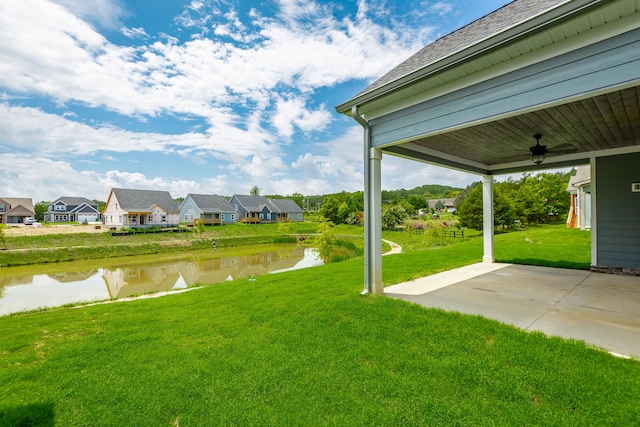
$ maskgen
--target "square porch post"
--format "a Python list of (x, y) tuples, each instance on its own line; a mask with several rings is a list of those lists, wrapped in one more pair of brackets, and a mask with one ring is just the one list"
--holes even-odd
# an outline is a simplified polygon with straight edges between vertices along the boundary
[(483, 249), (483, 262), (488, 263), (495, 263), (494, 250), (494, 211), (493, 188), (493, 181), (494, 179), (492, 175), (483, 175)]

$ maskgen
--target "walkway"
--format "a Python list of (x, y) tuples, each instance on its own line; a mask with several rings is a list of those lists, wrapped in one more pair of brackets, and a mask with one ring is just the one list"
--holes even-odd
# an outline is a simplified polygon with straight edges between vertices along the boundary
[(580, 340), (606, 349), (615, 354), (640, 358), (640, 277), (614, 275), (585, 271), (520, 265), (480, 263), (384, 288), (386, 295), (431, 307), (471, 314), (477, 314), (525, 329), (541, 331), (547, 334)]
[(382, 253), (383, 256), (388, 255), (397, 254), (402, 252), (402, 247), (396, 243), (392, 242), (388, 240), (382, 239), (382, 241), (390, 245), (391, 249), (383, 254)]

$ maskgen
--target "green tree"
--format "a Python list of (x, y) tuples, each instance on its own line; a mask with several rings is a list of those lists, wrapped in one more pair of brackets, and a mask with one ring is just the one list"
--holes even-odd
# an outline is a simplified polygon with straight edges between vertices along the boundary
[(34, 205), (35, 219), (39, 221), (44, 221), (44, 215), (48, 210), (48, 209), (50, 202), (48, 201), (40, 201)]
[(260, 194), (261, 189), (257, 186), (253, 186), (250, 191), (250, 195), (255, 196), (259, 196)]
[[(461, 226), (478, 230), (483, 230), (483, 198), (482, 185), (472, 188), (465, 198), (458, 211)], [(499, 187), (494, 187), (494, 226), (505, 227), (511, 227), (515, 218), (515, 211), (511, 202), (499, 189)]]
[(324, 198), (319, 212), (321, 216), (325, 217), (328, 220), (335, 224), (338, 220), (338, 214), (340, 203), (336, 197), (332, 195), (329, 195)]
[(436, 203), (435, 202), (434, 209), (437, 211), (441, 211), (445, 209), (446, 207), (443, 201), (439, 199)]
[(304, 197), (301, 193), (295, 192), (297, 193), (293, 193), (290, 197), (290, 199), (294, 201), (300, 208), (304, 208)]
[(422, 196), (414, 195), (410, 195), (407, 200), (411, 205), (415, 213), (417, 213), (420, 209), (424, 210), (428, 208), (428, 205), (427, 198)]
[(103, 212), (107, 202), (101, 201), (95, 199), (91, 201), (97, 205), (97, 209), (99, 212)]
[(463, 190), (459, 192), (454, 201), (454, 209), (459, 210), (468, 195), (475, 187), (483, 185), (482, 184), (482, 183), (478, 181), (473, 183), (469, 185)]
[(336, 223), (340, 224), (344, 224), (352, 211), (351, 210), (347, 202), (343, 202), (339, 205), (337, 213), (336, 222)]
[(400, 225), (409, 217), (404, 207), (399, 204), (394, 205), (384, 205), (382, 209), (382, 222), (383, 226), (389, 230), (394, 230), (396, 226)]
[(314, 238), (314, 242), (319, 252), (320, 256), (325, 263), (330, 261), (331, 254), (336, 243), (336, 240), (333, 234), (334, 223), (330, 221), (324, 216), (319, 216), (318, 233)]

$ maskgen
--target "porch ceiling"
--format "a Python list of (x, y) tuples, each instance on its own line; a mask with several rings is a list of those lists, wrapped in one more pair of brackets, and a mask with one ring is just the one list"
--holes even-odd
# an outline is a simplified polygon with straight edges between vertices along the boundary
[[(550, 107), (426, 137), (385, 148), (386, 153), (442, 165), (477, 173), (500, 174), (574, 165), (585, 163), (593, 156), (640, 151), (640, 85), (564, 104)], [(531, 163), (529, 147), (535, 145), (534, 134), (543, 134), (540, 144), (547, 146), (549, 151), (541, 165)]]

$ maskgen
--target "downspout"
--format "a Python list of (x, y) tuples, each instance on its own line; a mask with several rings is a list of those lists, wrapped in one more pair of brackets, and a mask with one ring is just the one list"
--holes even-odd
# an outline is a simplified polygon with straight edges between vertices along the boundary
[[(381, 276), (381, 230), (379, 204), (375, 202), (375, 197), (380, 197), (380, 167), (381, 151), (371, 147), (371, 139), (370, 124), (358, 113), (358, 106), (354, 105), (351, 110), (352, 116), (364, 129), (364, 147), (363, 151), (364, 163), (364, 205), (365, 219), (364, 242), (364, 289), (362, 294), (376, 293), (380, 294), (384, 293)], [(379, 223), (379, 230), (375, 229)]]

